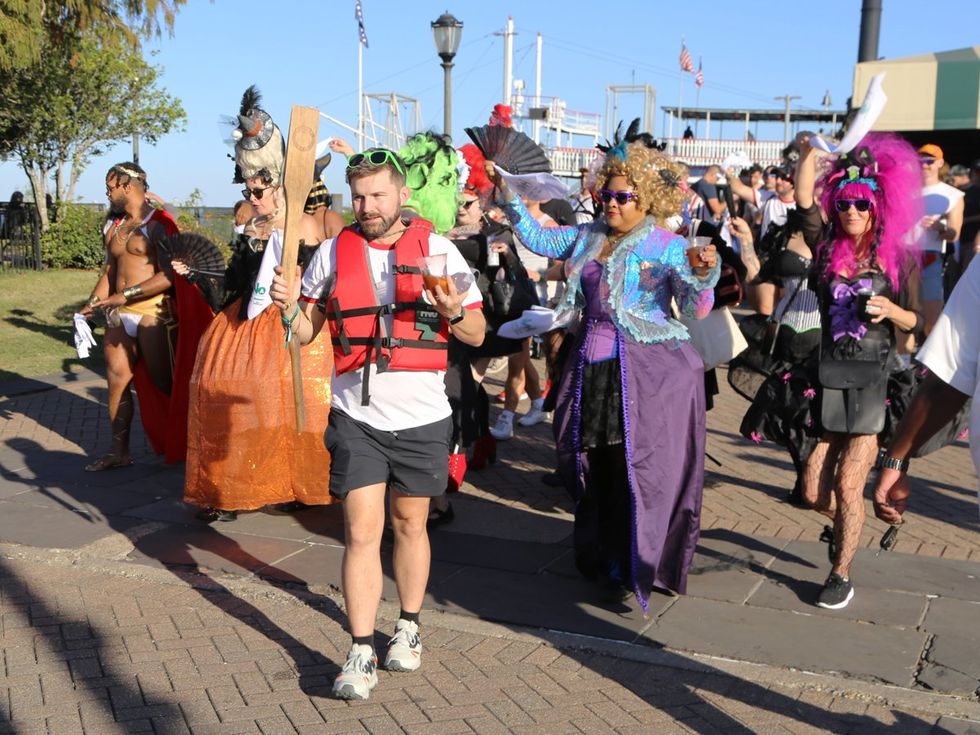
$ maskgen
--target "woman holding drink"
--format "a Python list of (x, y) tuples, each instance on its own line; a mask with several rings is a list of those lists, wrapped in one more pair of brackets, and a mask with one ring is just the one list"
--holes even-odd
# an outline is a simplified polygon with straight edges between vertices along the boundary
[(566, 261), (568, 284), (557, 312), (581, 308), (583, 316), (575, 346), (560, 380), (556, 416), (560, 470), (577, 495), (575, 530), (576, 565), (583, 576), (600, 582), (612, 598), (634, 595), (645, 612), (653, 589), (683, 592), (699, 534), (705, 434), (705, 405), (702, 362), (682, 324), (670, 317), (673, 298), (684, 315), (703, 318), (711, 309), (719, 268), (715, 246), (709, 245), (685, 253), (686, 240), (657, 225), (681, 210), (686, 170), (637, 137), (609, 147), (596, 184), (604, 212), (596, 221), (576, 227), (543, 228), (498, 176), (495, 181), (507, 201), (505, 208), (519, 238), (532, 252)]

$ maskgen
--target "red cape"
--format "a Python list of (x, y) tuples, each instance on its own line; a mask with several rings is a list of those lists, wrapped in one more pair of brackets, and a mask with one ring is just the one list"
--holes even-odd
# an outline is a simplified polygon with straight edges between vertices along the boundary
[[(151, 379), (143, 360), (138, 359), (134, 373), (134, 385), (139, 403), (141, 422), (148, 439), (155, 453), (163, 456), (168, 464), (185, 461), (187, 448), (187, 427), (189, 383), (195, 360), (199, 340), (212, 321), (214, 313), (198, 288), (189, 283), (182, 276), (174, 276), (174, 296), (171, 302), (178, 330), (172, 390), (170, 396), (159, 390)], [(177, 225), (168, 211), (157, 209), (152, 218), (163, 224), (168, 237), (178, 233)]]

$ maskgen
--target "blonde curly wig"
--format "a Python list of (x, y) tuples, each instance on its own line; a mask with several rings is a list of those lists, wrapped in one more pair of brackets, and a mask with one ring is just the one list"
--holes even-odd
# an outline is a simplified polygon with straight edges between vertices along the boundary
[(653, 215), (659, 224), (665, 222), (669, 217), (680, 214), (684, 199), (684, 192), (681, 186), (687, 179), (688, 171), (685, 166), (674, 161), (658, 150), (650, 148), (639, 141), (626, 146), (627, 156), (625, 160), (613, 155), (609, 155), (598, 173), (596, 190), (607, 188), (608, 181), (616, 176), (624, 176), (635, 191), (638, 208), (646, 213)]

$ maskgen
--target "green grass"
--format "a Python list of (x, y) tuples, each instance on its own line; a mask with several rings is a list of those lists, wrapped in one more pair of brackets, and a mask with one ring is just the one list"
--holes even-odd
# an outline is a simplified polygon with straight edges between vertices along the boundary
[(96, 338), (99, 343), (86, 360), (80, 360), (74, 347), (72, 316), (86, 301), (98, 277), (97, 271), (63, 270), (52, 270), (41, 272), (0, 272), (0, 382), (19, 377), (34, 377), (59, 373), (77, 372), (80, 367), (99, 368), (103, 363), (101, 344), (102, 330), (97, 331)]

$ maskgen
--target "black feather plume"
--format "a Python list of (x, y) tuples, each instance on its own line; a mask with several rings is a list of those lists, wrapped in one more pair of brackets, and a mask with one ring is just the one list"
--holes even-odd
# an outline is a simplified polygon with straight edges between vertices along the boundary
[(614, 134), (612, 141), (607, 140), (605, 144), (599, 144), (595, 146), (606, 154), (613, 149), (617, 149), (625, 155), (625, 146), (638, 141), (650, 149), (662, 150), (666, 149), (666, 141), (659, 143), (648, 133), (639, 131), (640, 123), (640, 118), (635, 118), (628, 127), (625, 134), (622, 134), (623, 121), (619, 123)]
[(259, 106), (261, 99), (261, 94), (256, 86), (253, 84), (248, 87), (243, 94), (241, 102), (240, 111), (240, 115), (247, 115), (252, 110)]

